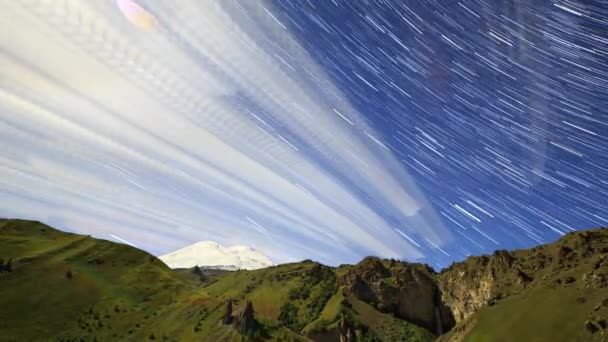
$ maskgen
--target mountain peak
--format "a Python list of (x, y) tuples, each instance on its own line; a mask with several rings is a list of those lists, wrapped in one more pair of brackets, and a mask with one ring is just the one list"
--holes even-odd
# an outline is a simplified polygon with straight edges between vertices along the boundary
[(221, 269), (235, 270), (240, 269), (252, 270), (272, 266), (273, 262), (265, 255), (249, 246), (243, 245), (237, 245), (225, 247), (214, 241), (201, 241), (173, 252), (160, 256), (159, 259), (172, 268), (190, 268), (195, 266), (206, 267), (211, 267)]

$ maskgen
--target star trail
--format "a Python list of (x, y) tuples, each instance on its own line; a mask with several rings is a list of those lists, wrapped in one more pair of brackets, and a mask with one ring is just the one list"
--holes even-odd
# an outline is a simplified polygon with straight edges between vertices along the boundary
[(604, 1), (206, 1), (46, 1), (20, 0), (0, 6), (0, 216), (42, 220), (63, 229), (128, 243), (160, 255), (200, 240), (255, 246), (278, 263), (307, 258), (333, 264), (356, 261), (367, 254), (425, 262), (439, 268), (470, 255), (547, 243), (570, 231), (608, 225), (608, 7)]

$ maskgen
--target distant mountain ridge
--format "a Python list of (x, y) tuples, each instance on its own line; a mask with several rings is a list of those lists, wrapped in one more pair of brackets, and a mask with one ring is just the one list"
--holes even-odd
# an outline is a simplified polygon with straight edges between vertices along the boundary
[(164, 255), (158, 258), (173, 269), (180, 268), (191, 268), (195, 266), (234, 271), (239, 270), (253, 270), (273, 266), (273, 262), (266, 256), (262, 253), (248, 246), (238, 245), (228, 247), (224, 247), (213, 241), (201, 241)]
[(606, 341), (608, 333), (608, 228), (569, 233), (552, 243), (528, 249), (511, 251), (501, 250), (489, 255), (470, 257), (439, 272), (426, 265), (368, 257), (356, 264), (329, 267), (309, 260), (252, 270), (208, 272), (211, 268), (200, 267), (172, 270), (154, 256), (130, 246), (80, 235), (61, 232), (38, 222), (19, 220), (0, 220), (0, 341), (29, 341), (44, 340), (67, 341), (89, 340), (108, 341), (263, 341), (426, 341)]

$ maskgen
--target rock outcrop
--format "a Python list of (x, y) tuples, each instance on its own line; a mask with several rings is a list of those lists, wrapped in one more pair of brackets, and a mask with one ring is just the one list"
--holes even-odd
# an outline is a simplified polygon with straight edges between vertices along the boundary
[(224, 312), (221, 319), (222, 324), (227, 325), (232, 325), (233, 328), (241, 334), (248, 336), (253, 336), (258, 329), (258, 324), (254, 316), (254, 311), (252, 302), (248, 300), (244, 308), (233, 312), (233, 300), (228, 300), (225, 307)]
[(344, 286), (346, 292), (365, 302), (369, 303), (380, 311), (394, 314), (395, 316), (412, 322), (428, 329), (436, 333), (440, 333), (449, 330), (454, 324), (454, 320), (450, 311), (441, 301), (441, 295), (434, 279), (435, 272), (425, 265), (383, 260), (376, 258), (369, 257), (353, 267), (338, 279), (338, 286)]
[[(497, 251), (493, 254), (467, 258), (464, 262), (454, 264), (437, 275), (436, 279), (442, 296), (442, 300), (451, 310), (457, 323), (464, 321), (483, 306), (495, 304), (499, 300), (520, 293), (533, 284), (556, 286), (578, 286), (595, 289), (608, 287), (608, 260), (604, 254), (608, 252), (606, 234), (599, 231), (588, 231), (568, 234), (556, 242), (526, 250), (519, 250), (511, 252), (503, 250)], [(577, 270), (590, 270), (580, 276)]]
[(511, 273), (517, 277), (522, 284), (526, 282), (531, 278), (521, 270), (512, 270), (511, 268), (515, 259), (511, 253), (504, 251), (496, 251), (492, 256), (470, 257), (462, 263), (456, 264), (439, 274), (437, 278), (443, 300), (451, 310), (457, 323), (465, 319), (482, 307), (488, 304), (497, 297), (501, 297), (495, 292), (496, 279), (503, 278), (505, 274)]
[(235, 329), (242, 335), (250, 336), (254, 335), (257, 329), (257, 323), (254, 317), (254, 313), (253, 306), (251, 301), (247, 301), (246, 305), (244, 309), (234, 314), (232, 324)]
[(232, 301), (231, 299), (227, 301), (224, 313), (222, 319), (222, 323), (225, 324), (231, 324), (233, 319), (232, 313), (233, 307)]

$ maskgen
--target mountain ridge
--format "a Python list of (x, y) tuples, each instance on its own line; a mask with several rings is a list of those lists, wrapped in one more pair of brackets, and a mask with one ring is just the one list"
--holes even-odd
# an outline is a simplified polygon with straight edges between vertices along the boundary
[[(555, 242), (528, 249), (511, 251), (499, 250), (490, 255), (474, 256), (437, 272), (427, 265), (369, 257), (356, 264), (330, 267), (309, 260), (259, 269), (211, 273), (202, 278), (195, 270), (172, 270), (153, 256), (129, 246), (59, 231), (38, 222), (0, 219), (0, 341), (46, 339), (68, 341), (83, 339), (111, 340), (222, 341), (250, 340), (313, 341), (433, 341), (512, 341), (531, 340), (546, 341), (577, 340), (600, 341), (605, 339), (608, 299), (608, 229), (599, 229), (570, 233)], [(230, 324), (221, 324), (228, 301), (231, 305)]]

